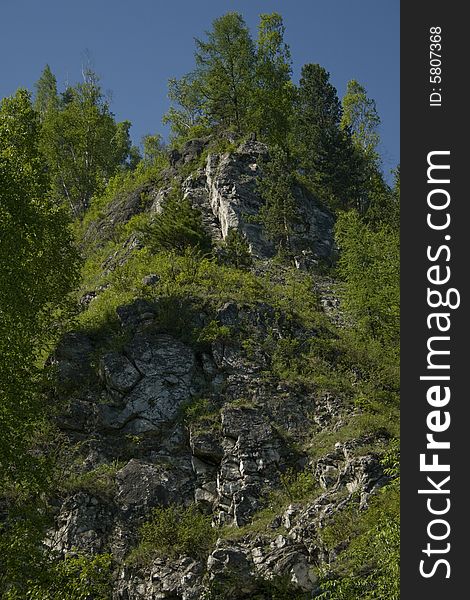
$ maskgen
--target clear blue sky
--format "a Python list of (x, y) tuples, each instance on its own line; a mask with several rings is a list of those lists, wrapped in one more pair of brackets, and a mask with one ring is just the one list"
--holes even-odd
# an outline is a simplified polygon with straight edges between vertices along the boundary
[(308, 62), (319, 63), (328, 70), (340, 97), (344, 94), (347, 81), (355, 78), (366, 87), (369, 97), (375, 98), (382, 121), (381, 127), (383, 166), (386, 173), (399, 162), (399, 0), (66, 0), (0, 0), (1, 33), (0, 38), (0, 97), (12, 94), (20, 86), (32, 89), (46, 63), (51, 66), (61, 89), (67, 80), (72, 84), (80, 79), (84, 52), (88, 49), (105, 90), (112, 91), (112, 109), (119, 120), (129, 119), (133, 125), (131, 132), (135, 142), (139, 142), (143, 134), (157, 132), (166, 134), (160, 119), (168, 106), (166, 82), (171, 77), (179, 77), (193, 67), (194, 37), (201, 37), (210, 26), (213, 19), (230, 10), (240, 11), (254, 34), (260, 13), (277, 11), (282, 14), (294, 63), (294, 78), (298, 79), (301, 66)]

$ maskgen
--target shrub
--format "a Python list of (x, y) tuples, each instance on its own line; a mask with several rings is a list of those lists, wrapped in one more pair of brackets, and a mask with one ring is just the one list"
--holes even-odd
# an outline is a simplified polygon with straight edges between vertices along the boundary
[(291, 502), (301, 502), (318, 495), (320, 491), (320, 488), (312, 472), (308, 470), (301, 471), (297, 473), (290, 469), (287, 472), (281, 475), (281, 482), (285, 493), (290, 501)]
[[(106, 554), (89, 557), (79, 554), (60, 561), (55, 562), (48, 573), (46, 581), (42, 584), (34, 584), (28, 590), (27, 596), (28, 600), (64, 600), (84, 600), (88, 598), (95, 600), (108, 600), (112, 594), (111, 573), (111, 556)], [(7, 600), (20, 600), (20, 596), (7, 596)]]
[(64, 482), (62, 487), (68, 492), (84, 491), (95, 496), (105, 498), (113, 498), (116, 488), (115, 475), (125, 464), (116, 460), (110, 464), (103, 464), (92, 470), (78, 475), (72, 475)]
[(209, 400), (204, 398), (201, 398), (188, 403), (182, 408), (182, 419), (185, 424), (190, 427), (192, 431), (202, 432), (206, 432), (210, 431), (215, 432), (220, 428), (220, 409)]
[(322, 593), (318, 596), (319, 600), (355, 600), (359, 598), (367, 600), (398, 600), (400, 596), (399, 557), (400, 536), (399, 513), (399, 488), (394, 484), (383, 489), (371, 502), (370, 508), (366, 511), (359, 511), (357, 505), (336, 515), (333, 523), (323, 531), (323, 540), (334, 547), (345, 540), (350, 543), (346, 550), (340, 553), (330, 572), (322, 572), (320, 581)]
[(131, 564), (142, 565), (148, 564), (155, 556), (174, 558), (180, 555), (187, 555), (197, 559), (204, 560), (208, 555), (216, 539), (216, 533), (211, 524), (211, 517), (201, 514), (195, 505), (191, 505), (187, 508), (173, 505), (166, 508), (159, 507), (154, 509), (150, 520), (141, 527), (140, 534), (140, 543), (131, 553), (128, 560)]

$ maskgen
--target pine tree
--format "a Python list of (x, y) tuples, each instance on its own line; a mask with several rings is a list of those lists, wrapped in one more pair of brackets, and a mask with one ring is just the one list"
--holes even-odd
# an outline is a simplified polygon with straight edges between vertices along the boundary
[(196, 39), (196, 51), (195, 56), (197, 77), (200, 82), (205, 111), (211, 123), (219, 125), (224, 129), (232, 129), (237, 132), (242, 133), (245, 128), (253, 84), (253, 68), (255, 61), (255, 52), (254, 45), (242, 16), (234, 11), (214, 20), (211, 30), (206, 33), (206, 40)]
[(253, 262), (249, 244), (245, 236), (241, 232), (234, 228), (230, 228), (228, 232), (223, 244), (219, 251), (219, 255), (221, 262), (239, 269), (249, 268)]
[(48, 112), (57, 110), (59, 105), (59, 100), (57, 90), (57, 81), (50, 68), (49, 65), (46, 65), (39, 79), (35, 84), (36, 92), (34, 106), (39, 115), (41, 120), (43, 120)]
[(174, 188), (164, 202), (162, 210), (144, 232), (149, 247), (156, 252), (163, 250), (174, 251), (179, 254), (184, 254), (187, 249), (193, 248), (203, 253), (211, 251), (211, 240), (203, 226), (201, 214), (187, 199), (183, 198), (179, 188)]
[(293, 146), (299, 158), (301, 171), (317, 196), (333, 209), (344, 208), (355, 205), (358, 199), (360, 184), (360, 161), (353, 145), (349, 128), (340, 129), (342, 112), (336, 90), (329, 80), (329, 73), (318, 64), (307, 64), (302, 69), (301, 77), (296, 99), (296, 112), (293, 135)]
[(176, 135), (184, 136), (196, 125), (241, 133), (246, 131), (251, 100), (253, 95), (255, 56), (255, 48), (247, 27), (241, 15), (234, 11), (214, 20), (211, 31), (206, 32), (206, 39), (196, 39), (195, 70), (179, 80), (170, 80), (169, 97), (177, 106), (171, 108), (164, 118), (165, 122), (170, 122)]
[(288, 255), (290, 251), (291, 236), (295, 225), (299, 218), (299, 208), (296, 201), (294, 190), (297, 183), (294, 167), (292, 159), (286, 150), (280, 147), (274, 147), (271, 152), (269, 160), (263, 167), (263, 177), (259, 185), (264, 204), (261, 209), (259, 216), (268, 238), (273, 241), (280, 255)]

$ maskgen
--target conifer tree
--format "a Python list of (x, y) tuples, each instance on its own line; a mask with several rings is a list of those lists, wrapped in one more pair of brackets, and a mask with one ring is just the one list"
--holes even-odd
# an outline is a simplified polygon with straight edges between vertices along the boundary
[(333, 209), (346, 208), (355, 205), (359, 196), (360, 178), (360, 161), (352, 143), (351, 135), (348, 128), (340, 129), (342, 112), (336, 90), (329, 80), (329, 73), (318, 64), (306, 64), (302, 69), (301, 77), (296, 99), (296, 114), (294, 124), (293, 145), (299, 159), (301, 171), (317, 196)]
[(39, 79), (35, 84), (36, 92), (34, 104), (35, 109), (39, 115), (41, 120), (43, 120), (48, 112), (51, 111), (57, 110), (59, 104), (59, 100), (57, 90), (57, 81), (48, 64), (47, 63)]
[(190, 204), (189, 200), (183, 198), (179, 188), (174, 188), (164, 202), (162, 210), (151, 224), (144, 231), (149, 247), (156, 252), (163, 250), (174, 251), (179, 254), (184, 254), (186, 250), (192, 248), (204, 253), (211, 251), (211, 240), (204, 228), (200, 212)]
[(241, 15), (235, 12), (230, 12), (213, 21), (211, 30), (207, 32), (204, 40), (196, 38), (195, 65), (194, 71), (179, 80), (170, 80), (169, 98), (177, 103), (177, 107), (172, 107), (164, 119), (171, 124), (177, 134), (184, 134), (195, 125), (200, 124), (224, 130), (230, 130), (240, 133), (246, 131), (249, 110), (253, 92), (254, 80), (255, 48), (247, 27)]
[(295, 225), (299, 218), (299, 210), (294, 193), (296, 183), (296, 177), (292, 159), (286, 150), (281, 147), (276, 147), (271, 150), (269, 161), (263, 166), (263, 177), (259, 185), (260, 190), (264, 203), (260, 211), (260, 219), (268, 238), (272, 240), (281, 255), (288, 255), (290, 250), (291, 235)]
[(200, 82), (201, 92), (204, 99), (205, 111), (211, 122), (221, 126), (225, 129), (231, 129), (241, 133), (245, 127), (253, 83), (253, 67), (255, 60), (255, 49), (247, 27), (241, 15), (235, 12), (231, 12), (213, 21), (211, 30), (206, 33), (206, 40), (196, 39), (196, 51), (195, 56), (197, 76)]

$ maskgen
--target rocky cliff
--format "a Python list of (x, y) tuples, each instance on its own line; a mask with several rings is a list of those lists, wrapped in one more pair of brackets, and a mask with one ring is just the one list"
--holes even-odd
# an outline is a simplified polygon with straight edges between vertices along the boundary
[[(251, 139), (229, 152), (211, 152), (207, 140), (194, 140), (170, 156), (170, 164), (158, 182), (149, 181), (132, 190), (118, 193), (87, 227), (83, 243), (100, 257), (100, 271), (94, 278), (95, 287), (82, 290), (82, 315), (98, 313), (133, 267), (133, 256), (141, 253), (135, 289), (124, 284), (127, 302), (113, 304), (104, 321), (77, 328), (62, 339), (51, 360), (57, 371), (58, 424), (64, 436), (63, 483), (55, 502), (55, 522), (47, 542), (61, 552), (112, 553), (114, 600), (229, 598), (307, 598), (316, 593), (319, 569), (332, 561), (342, 547), (322, 534), (334, 516), (353, 504), (366, 511), (371, 496), (389, 480), (380, 461), (389, 436), (384, 428), (361, 426), (361, 407), (352, 401), (355, 387), (364, 375), (337, 345), (344, 324), (334, 281), (319, 273), (318, 264), (331, 259), (333, 252), (333, 218), (300, 184), (295, 192), (302, 216), (291, 239), (296, 268), (275, 262), (273, 247), (256, 218), (262, 201), (256, 186), (268, 153), (266, 146)], [(230, 229), (237, 229), (246, 239), (254, 261), (250, 271), (243, 273), (206, 262), (204, 268), (167, 263), (145, 262), (144, 243), (138, 233), (127, 231), (107, 255), (108, 242), (115, 239), (117, 230), (137, 215), (157, 216), (174, 180), (180, 183), (184, 196), (201, 212), (204, 226), (216, 244), (222, 245)]]

